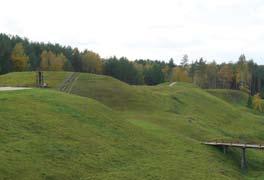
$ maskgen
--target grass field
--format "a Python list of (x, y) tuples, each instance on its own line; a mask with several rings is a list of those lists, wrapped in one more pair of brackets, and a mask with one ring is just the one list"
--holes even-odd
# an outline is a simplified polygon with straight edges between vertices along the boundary
[[(171, 87), (166, 83), (156, 86), (131, 86), (110, 77), (82, 73), (73, 85), (72, 94), (67, 94), (53, 90), (70, 74), (61, 72), (48, 72), (46, 76), (53, 89), (36, 89), (13, 92), (0, 92), (0, 133), (1, 137), (0, 142), (1, 147), (0, 152), (1, 161), (0, 168), (0, 179), (132, 179), (253, 179), (264, 179), (264, 153), (256, 150), (246, 151), (249, 164), (248, 174), (242, 174), (239, 168), (240, 164), (240, 151), (236, 149), (231, 149), (225, 156), (220, 149), (201, 145), (201, 141), (218, 139), (237, 140), (244, 142), (264, 143), (264, 118), (263, 114), (254, 113), (246, 108), (246, 95), (237, 91), (219, 90), (213, 90), (205, 91), (190, 84), (178, 83)], [(34, 73), (14, 73), (0, 76), (0, 84), (9, 85), (23, 85), (32, 86)]]

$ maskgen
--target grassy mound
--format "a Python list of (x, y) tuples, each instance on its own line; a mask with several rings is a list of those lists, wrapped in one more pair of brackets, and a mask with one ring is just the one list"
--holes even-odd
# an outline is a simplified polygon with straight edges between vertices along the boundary
[[(109, 77), (87, 74), (80, 74), (79, 78), (73, 83), (72, 92), (80, 96), (72, 95), (50, 90), (37, 89), (13, 92), (0, 92), (1, 107), (0, 112), (0, 133), (2, 138), (0, 142), (3, 148), (0, 152), (2, 163), (0, 167), (0, 177), (12, 179), (97, 179), (231, 179), (264, 178), (263, 163), (264, 153), (256, 150), (247, 150), (249, 166), (248, 174), (243, 175), (239, 169), (240, 157), (240, 151), (232, 148), (226, 156), (220, 149), (203, 145), (199, 142), (217, 139), (223, 139), (229, 141), (238, 140), (242, 142), (263, 143), (264, 117), (253, 113), (237, 106), (231, 101), (222, 96), (216, 96), (213, 92), (209, 93), (190, 84), (178, 83), (171, 87), (166, 84), (151, 87), (145, 86), (131, 86)], [(213, 90), (219, 93), (220, 90)]]
[(1, 92), (0, 97), (1, 106), (0, 113), (0, 119), (1, 149), (0, 156), (2, 162), (0, 166), (0, 174), (1, 179), (41, 179), (45, 178), (50, 179), (98, 179), (116, 177), (122, 177), (124, 173), (131, 173), (129, 169), (136, 168), (138, 164), (145, 159), (149, 159), (153, 152), (151, 149), (152, 145), (159, 144), (159, 140), (155, 139), (148, 141), (151, 137), (135, 126), (122, 120), (118, 115), (109, 108), (93, 100), (89, 99), (48, 90), (35, 90), (31, 90), (12, 92)]
[[(79, 77), (76, 82), (75, 81), (71, 90), (71, 93), (86, 97), (92, 98), (97, 100), (106, 105), (117, 110), (133, 110), (146, 111), (156, 109), (161, 107), (164, 109), (169, 108), (168, 104), (168, 100), (164, 97), (160, 97), (159, 94), (155, 93), (148, 87), (140, 86), (142, 87), (135, 86), (131, 86), (118, 80), (108, 76), (97, 75), (85, 73), (81, 73)], [(141, 106), (144, 105), (144, 107)]]

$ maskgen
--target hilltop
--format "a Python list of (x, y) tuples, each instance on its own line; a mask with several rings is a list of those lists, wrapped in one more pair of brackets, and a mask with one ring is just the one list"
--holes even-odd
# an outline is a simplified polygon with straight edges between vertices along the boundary
[[(203, 90), (189, 83), (177, 83), (171, 87), (166, 83), (155, 86), (132, 86), (110, 77), (106, 76), (81, 73), (72, 84), (71, 94), (56, 91), (71, 72), (46, 72), (46, 82), (50, 85), (50, 89), (35, 89), (16, 92), (0, 92), (1, 107), (0, 112), (0, 133), (3, 138), (0, 142), (3, 148), (0, 154), (2, 162), (0, 168), (2, 178), (14, 179), (18, 178), (29, 179), (148, 179), (230, 179), (264, 178), (263, 152), (248, 150), (249, 172), (246, 176), (239, 170), (240, 152), (233, 148), (228, 155), (224, 155), (220, 150), (202, 145), (200, 141), (217, 139), (236, 140), (259, 143), (264, 142), (263, 132), (264, 120), (263, 115), (253, 113), (246, 108), (246, 95), (238, 91), (222, 90)], [(34, 86), (34, 72), (26, 72), (24, 73), (11, 73), (0, 77), (0, 85), (27, 86)]]

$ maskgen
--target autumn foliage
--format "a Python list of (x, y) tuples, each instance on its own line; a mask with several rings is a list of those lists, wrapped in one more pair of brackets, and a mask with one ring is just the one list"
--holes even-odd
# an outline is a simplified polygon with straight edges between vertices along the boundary
[(13, 68), (14, 71), (22, 71), (27, 70), (28, 66), (28, 63), (29, 57), (25, 54), (23, 44), (21, 43), (17, 43), (19, 44), (16, 44), (12, 52), (11, 57)]

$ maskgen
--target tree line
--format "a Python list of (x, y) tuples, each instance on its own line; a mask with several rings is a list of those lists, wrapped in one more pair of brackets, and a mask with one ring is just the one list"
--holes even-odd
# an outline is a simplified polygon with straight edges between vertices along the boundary
[(231, 62), (218, 64), (214, 61), (208, 62), (201, 58), (198, 60), (190, 61), (187, 55), (184, 55), (179, 65), (175, 65), (173, 59), (168, 62), (157, 60), (148, 60), (140, 59), (133, 61), (129, 61), (126, 57), (116, 58), (118, 57), (101, 58), (99, 54), (88, 50), (81, 51), (77, 48), (73, 48), (69, 46), (62, 46), (59, 44), (32, 42), (25, 38), (3, 34), (0, 34), (0, 74), (16, 71), (31, 71), (35, 70), (54, 71), (69, 71), (84, 72), (108, 75), (130, 84), (141, 84), (154, 85), (165, 82), (191, 82), (203, 88), (213, 88), (240, 89), (253, 95), (257, 94), (264, 99), (264, 66), (256, 64), (253, 60), (247, 60), (245, 55), (241, 55), (236, 62)]

